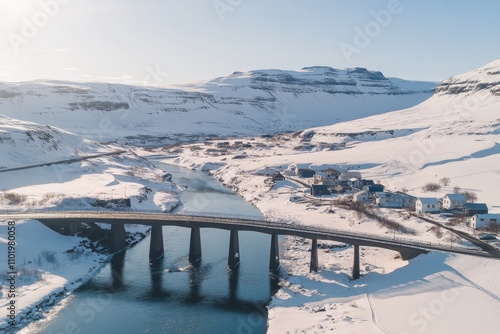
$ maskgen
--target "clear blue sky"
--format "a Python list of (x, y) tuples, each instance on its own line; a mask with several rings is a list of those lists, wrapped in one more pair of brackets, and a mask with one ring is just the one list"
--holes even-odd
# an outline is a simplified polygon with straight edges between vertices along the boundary
[[(339, 68), (359, 66), (382, 71), (385, 75), (410, 79), (439, 81), (481, 66), (500, 57), (500, 1), (428, 0), (323, 0), (313, 1), (291, 0), (8, 0), (0, 0), (0, 81), (20, 81), (38, 79), (53, 79), (157, 84), (178, 83), (208, 79), (238, 71), (267, 68), (294, 69), (316, 65), (324, 65)], [(372, 13), (390, 13), (377, 22)], [(359, 37), (359, 30), (372, 36)]]

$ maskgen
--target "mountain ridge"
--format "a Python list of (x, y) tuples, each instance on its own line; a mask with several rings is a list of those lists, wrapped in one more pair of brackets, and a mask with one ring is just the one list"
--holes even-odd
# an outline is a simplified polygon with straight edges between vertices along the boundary
[(405, 108), (419, 103), (431, 96), (437, 84), (430, 82), (417, 82), (385, 77), (381, 72), (358, 68), (338, 70), (329, 67), (313, 66), (296, 71), (276, 70), (258, 70), (247, 72), (235, 72), (228, 76), (190, 84), (174, 85), (164, 88), (102, 83), (83, 83), (43, 80), (21, 83), (0, 83), (0, 114), (28, 121), (56, 126), (100, 142), (115, 140), (166, 137), (176, 141), (182, 136), (234, 136), (293, 131), (314, 126), (325, 125)]

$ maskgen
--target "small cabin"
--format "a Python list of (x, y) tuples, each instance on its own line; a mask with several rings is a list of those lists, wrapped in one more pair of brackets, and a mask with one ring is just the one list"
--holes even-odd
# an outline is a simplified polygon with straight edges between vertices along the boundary
[(360, 202), (364, 203), (368, 202), (372, 200), (372, 195), (371, 197), (367, 190), (362, 190), (353, 194), (353, 201), (356, 202)]
[(443, 198), (442, 202), (442, 206), (444, 209), (451, 210), (459, 208), (462, 208), (465, 203), (466, 205), (466, 198), (464, 194), (446, 194)]
[(299, 168), (297, 172), (297, 175), (302, 178), (313, 178), (316, 173), (316, 171), (312, 169), (306, 168)]
[(385, 187), (383, 185), (379, 184), (371, 184), (373, 185), (368, 185), (363, 188), (364, 189), (371, 193), (383, 192)]
[(330, 192), (327, 186), (325, 185), (312, 185), (311, 188), (311, 195), (314, 196), (330, 195)]
[(439, 213), (440, 211), (440, 205), (439, 201), (435, 198), (419, 198), (416, 200), (415, 209), (417, 214), (434, 213)]

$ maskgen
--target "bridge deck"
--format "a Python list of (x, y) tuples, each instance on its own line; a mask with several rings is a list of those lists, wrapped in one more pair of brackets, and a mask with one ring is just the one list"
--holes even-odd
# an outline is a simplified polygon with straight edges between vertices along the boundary
[(114, 224), (140, 224), (154, 226), (174, 226), (208, 228), (216, 228), (229, 230), (252, 231), (269, 234), (282, 235), (292, 235), (306, 238), (322, 240), (333, 240), (353, 245), (385, 248), (398, 251), (403, 249), (421, 251), (439, 251), (480, 256), (491, 257), (490, 253), (464, 247), (446, 245), (403, 238), (392, 238), (379, 235), (335, 229), (330, 229), (314, 226), (287, 224), (269, 221), (234, 217), (224, 217), (189, 215), (143, 212), (114, 212), (68, 211), (66, 212), (35, 212), (0, 214), (0, 219), (11, 220), (21, 220), (30, 219), (48, 222), (98, 222)]

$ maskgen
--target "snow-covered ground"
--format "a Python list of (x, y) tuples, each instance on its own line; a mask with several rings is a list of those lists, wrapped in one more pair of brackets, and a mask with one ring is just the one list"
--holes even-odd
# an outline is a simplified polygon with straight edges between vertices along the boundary
[[(179, 205), (179, 194), (182, 190), (173, 183), (163, 180), (164, 173), (145, 160), (130, 152), (98, 157), (71, 163), (0, 172), (0, 211), (5, 212), (23, 210), (107, 210), (106, 205), (118, 210), (159, 211), (169, 211)], [(9, 228), (8, 221), (0, 220), (0, 333), (8, 327), (8, 307), (11, 300), (15, 300), (17, 320), (19, 326), (43, 316), (45, 310), (97, 273), (110, 256), (105, 249), (98, 253), (91, 250), (98, 247), (86, 238), (60, 235), (37, 221), (17, 221), (15, 230), (16, 288), (15, 299), (10, 296), (8, 257)], [(46, 163), (117, 151), (117, 147), (100, 145), (68, 132), (58, 129), (0, 117), (0, 154), (2, 167), (12, 168)], [(130, 233), (132, 238), (142, 238), (149, 230), (143, 226), (127, 226), (126, 230)], [(117, 207), (116, 199), (130, 199), (131, 207)]]
[[(15, 280), (11, 281), (12, 275), (7, 264), (7, 251), (9, 239), (8, 228), (8, 221), (0, 221), (0, 269), (0, 304), (2, 311), (0, 319), (0, 332), (8, 328), (12, 330), (9, 316), (11, 301), (15, 301), (15, 322), (18, 329), (30, 321), (41, 318), (47, 310), (69, 294), (75, 289), (95, 275), (111, 257), (106, 252), (98, 253), (89, 248), (89, 239), (75, 236), (64, 236), (59, 234), (37, 221), (17, 221), (15, 227)], [(146, 226), (126, 226), (126, 231), (135, 235), (136, 238), (140, 238), (148, 232)]]
[[(478, 201), (487, 203), (491, 212), (500, 213), (500, 198), (497, 193), (500, 186), (500, 96), (498, 92), (500, 60), (482, 68), (444, 82), (436, 95), (419, 105), (405, 110), (271, 138), (252, 138), (196, 144), (170, 148), (164, 151), (178, 156), (175, 160), (179, 165), (196, 169), (211, 169), (215, 176), (261, 210), (268, 218), (304, 224), (325, 226), (442, 243), (468, 245), (460, 240), (450, 240), (450, 233), (436, 233), (429, 224), (402, 211), (383, 209), (377, 213), (388, 217), (415, 231), (414, 235), (402, 235), (354, 212), (334, 206), (330, 207), (330, 202), (310, 201), (303, 186), (294, 182), (280, 180), (272, 186), (265, 180), (277, 170), (289, 175), (297, 164), (320, 170), (332, 167), (342, 170), (359, 170), (364, 178), (378, 180), (390, 190), (404, 190), (415, 196), (439, 197), (452, 192), (455, 186), (477, 193)], [(321, 268), (318, 273), (309, 273), (310, 241), (287, 237), (283, 243), (282, 264), (288, 274), (270, 306), (269, 333), (320, 333), (333, 330), (337, 332), (436, 333), (469, 333), (479, 329), (484, 333), (496, 333), (500, 324), (500, 287), (495, 275), (500, 269), (500, 261), (462, 255), (454, 255), (436, 252), (420, 256), (408, 262), (400, 260), (393, 251), (361, 247), (361, 280), (349, 281), (353, 248), (330, 242), (323, 242), (319, 260)], [(427, 182), (437, 182), (444, 177), (449, 177), (452, 183), (436, 192), (425, 192), (421, 187)], [(469, 227), (460, 225), (460, 229), (473, 233)]]

